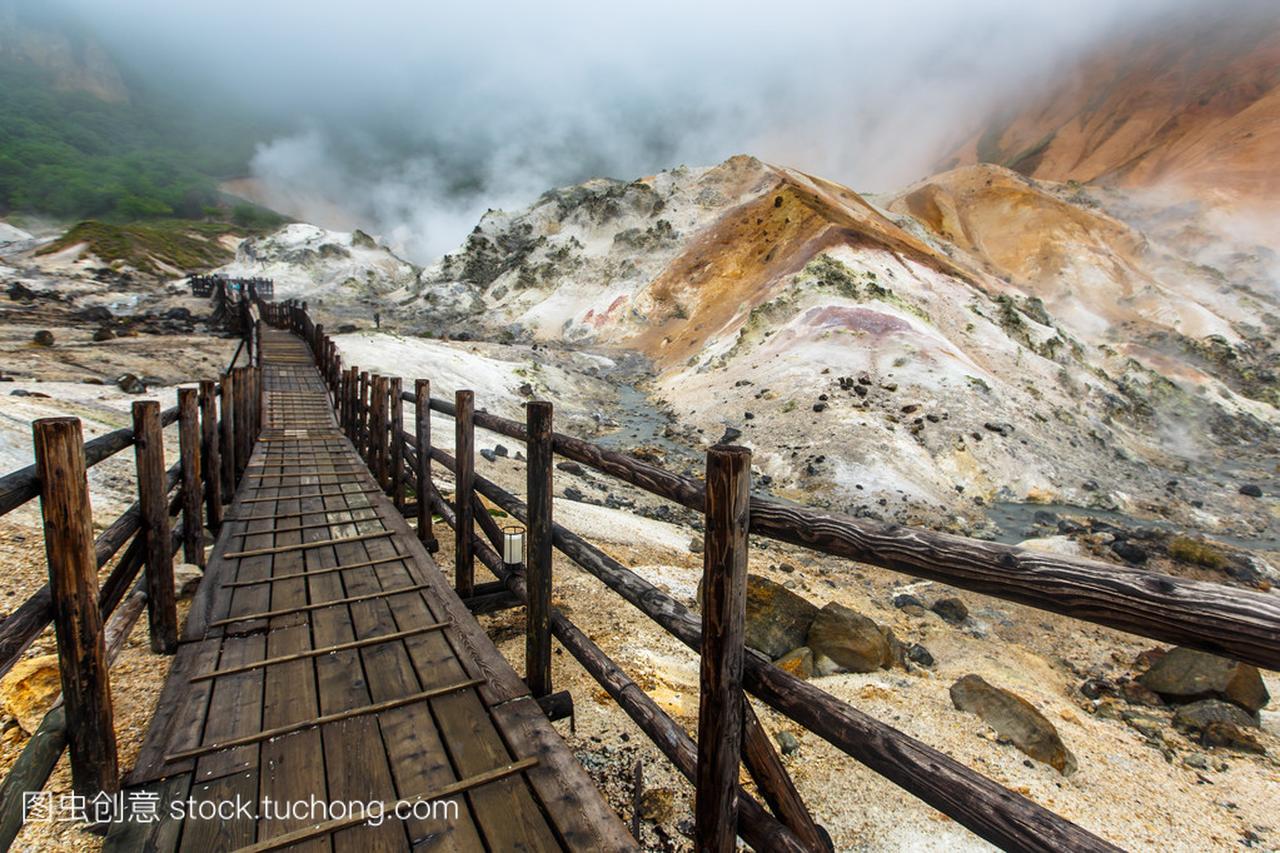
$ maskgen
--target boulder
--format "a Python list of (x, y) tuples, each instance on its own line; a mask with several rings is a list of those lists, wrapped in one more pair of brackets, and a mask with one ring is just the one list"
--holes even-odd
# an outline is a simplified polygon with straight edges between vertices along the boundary
[(1239, 487), (1239, 494), (1246, 496), (1258, 498), (1262, 496), (1262, 492), (1261, 488), (1258, 484), (1248, 483)]
[(968, 619), (969, 613), (963, 601), (955, 597), (947, 597), (934, 602), (931, 608), (938, 616), (951, 625), (960, 626)]
[[(776, 661), (805, 645), (805, 639), (818, 610), (816, 606), (784, 586), (762, 576), (747, 575), (745, 641), (746, 645), (759, 651)], [(696, 595), (697, 604), (702, 605), (703, 588), (700, 580)]]
[(49, 330), (38, 330), (33, 336), (33, 341), (36, 345), (44, 347), (49, 347), (53, 346), (55, 342), (54, 335)]
[(109, 327), (103, 326), (96, 330), (92, 338), (93, 342), (102, 342), (112, 340), (115, 336), (113, 332)]
[(817, 612), (808, 631), (807, 644), (814, 652), (816, 660), (819, 655), (829, 659), (842, 669), (853, 672), (871, 672), (888, 667), (898, 660), (903, 650), (890, 630), (845, 606), (832, 602)]
[(1200, 743), (1205, 746), (1223, 747), (1260, 754), (1265, 753), (1265, 748), (1248, 729), (1259, 727), (1257, 720), (1237, 706), (1217, 699), (1205, 699), (1179, 707), (1173, 718), (1174, 726), (1188, 734), (1196, 736)]
[(1138, 680), (1141, 685), (1157, 694), (1167, 702), (1181, 704), (1203, 699), (1216, 698), (1231, 702), (1251, 713), (1257, 712), (1271, 700), (1257, 667), (1188, 648), (1177, 647), (1155, 662)]
[(800, 747), (798, 739), (790, 732), (783, 730), (775, 733), (775, 738), (783, 755), (790, 755), (796, 752)]
[(60, 673), (57, 655), (52, 654), (19, 660), (0, 682), (0, 707), (15, 718), (23, 731), (29, 735), (34, 734), (61, 691)]
[(912, 643), (906, 650), (906, 658), (912, 662), (924, 667), (932, 667), (936, 661), (926, 647), (919, 643)]
[(817, 607), (804, 598), (772, 580), (758, 576), (748, 576), (747, 588), (745, 641), (747, 645), (760, 651), (774, 660), (803, 646), (818, 611)]
[(956, 681), (950, 689), (950, 696), (957, 709), (977, 714), (1002, 737), (1010, 741), (1020, 750), (1032, 758), (1050, 765), (1064, 775), (1069, 775), (1077, 769), (1076, 759), (1066, 747), (1053, 724), (1031, 704), (1013, 692), (993, 686), (976, 674), (968, 674)]

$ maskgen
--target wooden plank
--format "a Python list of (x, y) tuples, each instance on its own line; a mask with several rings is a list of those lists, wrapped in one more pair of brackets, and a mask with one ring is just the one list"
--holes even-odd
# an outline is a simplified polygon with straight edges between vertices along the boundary
[[(417, 797), (414, 801), (428, 802), (445, 799), (461, 792), (472, 791), (517, 774), (537, 764), (537, 759), (525, 759), (460, 780)], [(291, 846), (314, 836), (338, 831), (361, 823), (366, 819), (363, 815), (329, 821), (265, 843), (242, 848), (236, 853), (263, 853)], [(388, 802), (383, 805), (389, 810), (395, 804)]]
[(415, 592), (429, 588), (428, 584), (417, 584), (404, 588), (375, 593), (364, 596), (357, 596), (334, 600), (323, 601), (279, 611), (268, 611), (235, 616), (210, 622), (210, 627), (220, 626), (237, 622), (268, 618), (281, 615), (328, 608), (352, 603), (370, 598), (379, 598)]
[(165, 775), (189, 771), (192, 767), (167, 765), (163, 758), (170, 752), (185, 749), (197, 743), (203, 729), (211, 687), (210, 683), (191, 685), (187, 683), (190, 675), (217, 666), (221, 642), (215, 638), (180, 645), (158, 699), (155, 712), (133, 768), (126, 778), (126, 785), (131, 787), (152, 782)]
[[(230, 850), (250, 844), (255, 840), (255, 822), (242, 814), (231, 814), (227, 820), (217, 817), (210, 819), (187, 818), (184, 823), (179, 850), (183, 853), (207, 853), (211, 851)], [(257, 796), (258, 770), (254, 769), (218, 778), (211, 781), (194, 783), (191, 790), (191, 797), (195, 804), (192, 810), (199, 810), (201, 803), (208, 803), (204, 808), (211, 808), (221, 803), (254, 802)]]
[[(355, 542), (378, 538), (385, 538), (393, 535), (388, 531), (384, 530), (339, 538), (266, 547), (262, 548), (228, 553), (223, 555), (228, 559), (244, 558), (272, 554), (278, 554), (290, 551), (303, 550), (334, 545), (347, 542)], [(327, 527), (334, 525), (323, 525)]]
[(47, 560), (52, 595), (62, 691), (66, 710), (68, 739), (74, 791), (88, 797), (120, 788), (111, 696), (98, 591), (91, 512), (81, 426), (77, 418), (47, 418), (33, 422), (34, 456), (41, 485), (41, 504)]
[[(258, 503), (278, 501), (285, 498), (296, 498), (327, 497), (335, 495), (359, 495), (380, 493), (379, 489), (373, 488), (369, 489), (346, 490), (331, 492), (318, 492), (293, 495), (286, 495), (271, 497), (247, 498), (241, 499), (241, 503)], [(291, 488), (286, 485), (277, 488)]]
[(394, 562), (403, 562), (410, 559), (407, 555), (399, 554), (374, 560), (361, 562), (348, 565), (344, 564), (318, 569), (305, 570), (297, 573), (288, 573), (259, 579), (230, 582), (224, 586), (230, 587), (249, 586), (271, 583), (292, 578), (346, 571), (371, 565)]
[(526, 778), (555, 826), (566, 849), (581, 852), (639, 850), (637, 843), (610, 807), (596, 792), (596, 786), (582, 766), (574, 757), (533, 699), (521, 698), (490, 709), (494, 722), (516, 759), (539, 757), (539, 765), (527, 771)]
[(191, 782), (191, 774), (184, 774), (132, 787), (126, 792), (126, 808), (130, 808), (134, 796), (142, 795), (151, 797), (156, 804), (155, 813), (157, 819), (153, 823), (137, 819), (139, 813), (132, 809), (128, 814), (133, 814), (134, 819), (112, 822), (109, 826), (103, 849), (108, 852), (134, 853), (139, 850), (148, 853), (168, 853), (177, 849), (184, 823), (171, 812), (170, 804), (187, 798)]
[[(262, 717), (263, 674), (256, 670), (243, 673), (213, 682), (206, 723), (200, 743), (210, 743), (234, 739), (260, 730)], [(258, 766), (258, 750), (255, 743), (244, 747), (201, 755), (196, 763), (196, 781), (201, 782), (254, 769)], [(223, 637), (221, 663), (233, 667), (264, 656), (265, 639), (261, 634), (247, 637)], [(173, 756), (166, 756), (167, 763)]]

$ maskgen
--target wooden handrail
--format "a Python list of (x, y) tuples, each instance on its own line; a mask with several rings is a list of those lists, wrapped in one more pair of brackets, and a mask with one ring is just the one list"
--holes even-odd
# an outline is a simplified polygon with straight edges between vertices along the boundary
[[(1280, 599), (1273, 595), (1103, 562), (1040, 552), (1007, 545), (833, 513), (753, 495), (751, 502), (751, 533), (825, 553), (932, 580), (1169, 643), (1190, 647), (1280, 671)], [(701, 482), (558, 432), (552, 437), (555, 453), (701, 513), (706, 492)], [(477, 410), (472, 416), (475, 426), (518, 440), (524, 440), (523, 424)], [(431, 409), (453, 417), (455, 408), (449, 402), (432, 398)]]

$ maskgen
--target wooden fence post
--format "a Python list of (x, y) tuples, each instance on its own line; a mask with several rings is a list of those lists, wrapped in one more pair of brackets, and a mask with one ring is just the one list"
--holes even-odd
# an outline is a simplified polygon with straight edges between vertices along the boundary
[(402, 388), (402, 379), (398, 376), (390, 378), (388, 386), (388, 399), (391, 417), (390, 438), (391, 442), (390, 459), (390, 477), (393, 501), (397, 509), (403, 510), (405, 502), (404, 463), (404, 434)]
[(145, 570), (152, 651), (169, 655), (177, 649), (177, 620), (172, 557), (163, 441), (159, 405), (157, 401), (137, 401), (132, 406), (141, 523), (140, 534), (145, 537)]
[(205, 562), (202, 515), (201, 508), (203, 489), (201, 478), (200, 427), (197, 388), (180, 388), (177, 393), (179, 413), (179, 435), (183, 498), (183, 553), (185, 562), (204, 568)]
[(199, 388), (199, 401), (201, 413), (201, 469), (205, 492), (206, 515), (208, 527), (215, 533), (220, 529), (222, 521), (221, 481), (217, 409), (216, 386), (212, 380), (201, 380)]
[(90, 798), (101, 792), (113, 793), (120, 788), (112, 705), (97, 578), (94, 540), (81, 425), (76, 418), (47, 418), (33, 422), (35, 462), (41, 485), (41, 503), (63, 698), (65, 704), (73, 789), (79, 794)]
[(709, 449), (706, 462), (706, 500), (697, 774), (695, 797), (695, 836), (698, 853), (730, 853), (735, 849), (737, 830), (736, 786), (739, 774), (743, 726), (743, 672), (751, 452), (744, 447), (718, 446)]
[(528, 508), (526, 576), (527, 601), (526, 634), (526, 683), (535, 698), (552, 694), (550, 614), (552, 587), (552, 554), (553, 458), (552, 447), (553, 407), (550, 402), (534, 401), (526, 404), (527, 438), (527, 490)]
[(247, 465), (251, 438), (251, 420), (252, 374), (250, 368), (241, 367), (236, 369), (237, 373), (235, 384), (236, 394), (236, 475), (238, 483)]
[(359, 366), (353, 366), (347, 369), (346, 378), (346, 386), (344, 394), (345, 418), (345, 432), (354, 445), (356, 441), (357, 396), (359, 376)]
[(380, 374), (375, 374), (372, 378), (370, 405), (370, 466), (375, 480), (384, 493), (388, 490), (386, 464), (387, 435), (386, 429), (387, 377)]
[(471, 390), (457, 390), (455, 397), (455, 507), (456, 517), (455, 540), (455, 590), (460, 597), (467, 598), (474, 594), (474, 569), (473, 552), (474, 518), (472, 505), (474, 489), (474, 428), (473, 424), (474, 396)]
[(416, 471), (416, 489), (418, 500), (417, 520), (418, 524), (418, 536), (429, 552), (434, 553), (439, 547), (434, 534), (433, 525), (433, 513), (430, 500), (433, 489), (431, 474), (430, 391), (430, 381), (418, 378), (415, 382), (415, 415), (416, 437), (418, 451)]
[(371, 468), (369, 433), (370, 419), (370, 392), (369, 373), (361, 370), (359, 385), (359, 406), (357, 451)]
[(220, 424), (221, 442), (220, 454), (221, 460), (221, 488), (223, 502), (229, 502), (233, 499), (236, 486), (235, 467), (236, 442), (235, 427), (236, 423), (235, 388), (235, 374), (233, 369), (221, 376), (221, 420)]

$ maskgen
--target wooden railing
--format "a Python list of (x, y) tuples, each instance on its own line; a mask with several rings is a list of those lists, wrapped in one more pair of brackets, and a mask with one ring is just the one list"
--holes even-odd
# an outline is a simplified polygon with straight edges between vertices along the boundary
[[(695, 786), (695, 823), (699, 849), (728, 850), (736, 832), (756, 849), (829, 850), (829, 839), (806, 810), (743, 693), (750, 694), (989, 841), (1017, 850), (1114, 850), (1110, 843), (886, 724), (871, 718), (742, 645), (746, 556), (750, 533), (955, 586), (1152, 638), (1232, 657), (1271, 669), (1280, 669), (1280, 604), (1274, 596), (1095, 561), (1046, 554), (914, 528), (884, 524), (749, 495), (750, 452), (742, 448), (711, 448), (705, 483), (551, 430), (551, 403), (528, 403), (526, 424), (474, 410), (473, 392), (460, 389), (452, 402), (431, 398), (429, 380), (416, 379), (412, 393), (399, 391), (400, 381), (344, 366), (333, 341), (298, 304), (264, 307), (264, 320), (306, 338), (331, 392), (338, 420), (376, 477), (407, 515), (416, 516), (419, 536), (430, 548), (436, 543), (433, 514), (454, 530), (456, 588), (474, 610), (516, 601), (527, 606), (526, 679), (537, 696), (550, 695), (549, 636), (555, 636)], [(591, 544), (553, 521), (551, 489), (553, 453), (706, 515), (702, 618)], [(701, 700), (697, 743), (550, 601), (552, 548), (560, 551), (701, 656)], [(527, 503), (474, 472), (475, 427), (527, 443)], [(528, 558), (522, 567), (502, 562), (502, 534), (479, 501), (481, 495), (526, 525)], [(432, 442), (430, 416), (432, 410), (455, 419), (453, 456)], [(736, 785), (739, 759), (748, 767), (768, 810)], [(433, 462), (453, 472), (453, 500), (445, 499), (432, 482)], [(499, 584), (475, 584), (473, 562), (476, 558), (493, 572)], [(406, 432), (399, 416), (405, 402), (413, 404), (414, 430)]]
[[(48, 418), (33, 422), (35, 464), (0, 478), (0, 516), (39, 496), (50, 581), (0, 623), (0, 674), (9, 670), (51, 622), (55, 629), (63, 698), (45, 717), (0, 787), (0, 849), (8, 848), (22, 826), (24, 793), (41, 790), (64, 750), (69, 749), (74, 791), (87, 797), (118, 791), (120, 785), (109, 670), (143, 611), (147, 611), (152, 651), (169, 655), (177, 649), (177, 615), (172, 556), (181, 548), (186, 562), (205, 567), (204, 527), (218, 531), (224, 501), (230, 501), (243, 468), (235, 449), (251, 447), (260, 426), (260, 370), (257, 365), (259, 309), (245, 301), (236, 309), (250, 363), (236, 368), (240, 348), (219, 380), (201, 380), (198, 388), (179, 388), (175, 407), (162, 411), (154, 400), (132, 404), (133, 425), (84, 442), (78, 418)], [(95, 538), (86, 470), (133, 446), (138, 499)], [(180, 460), (167, 470), (164, 465), (163, 429), (178, 423)], [(98, 572), (115, 558), (117, 562), (100, 586)]]

